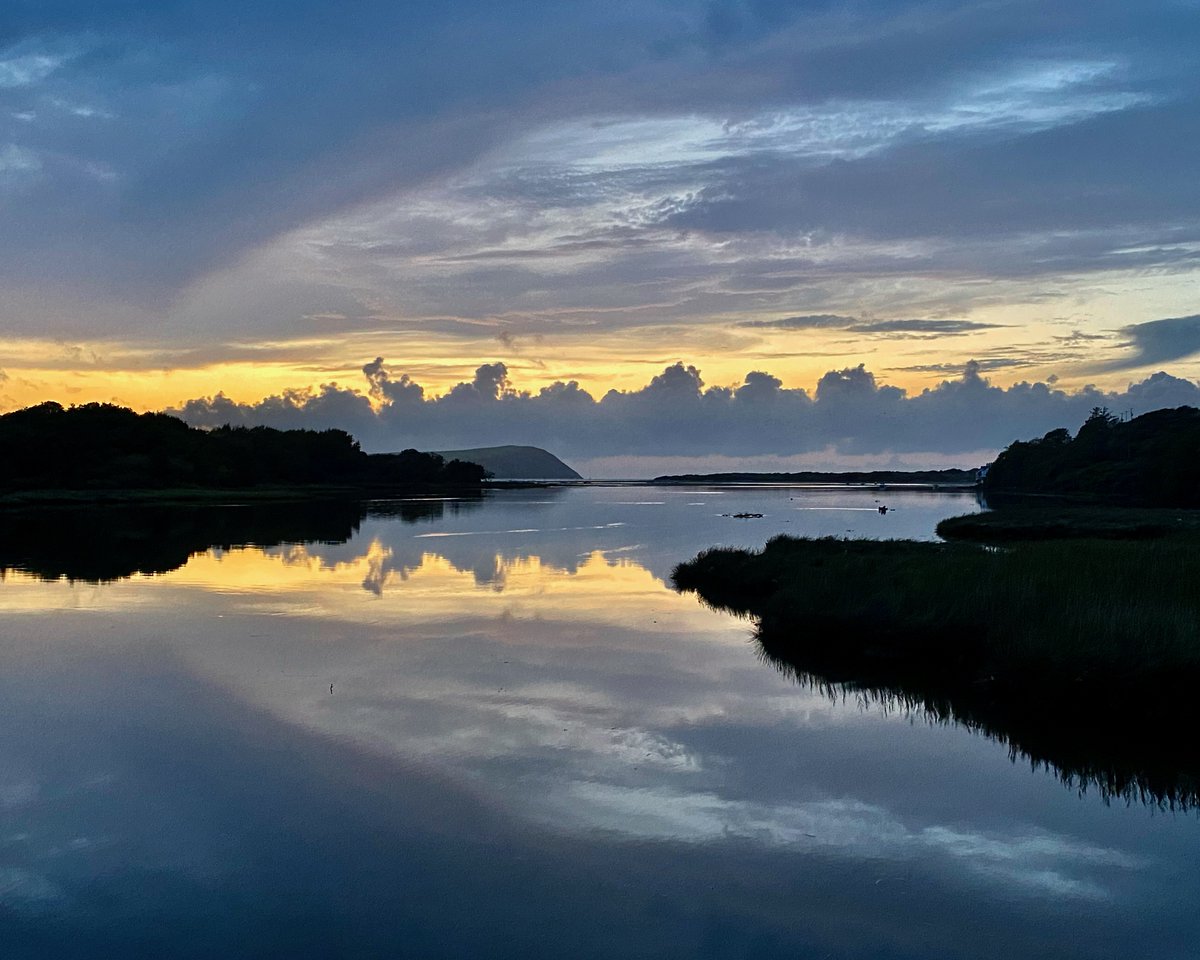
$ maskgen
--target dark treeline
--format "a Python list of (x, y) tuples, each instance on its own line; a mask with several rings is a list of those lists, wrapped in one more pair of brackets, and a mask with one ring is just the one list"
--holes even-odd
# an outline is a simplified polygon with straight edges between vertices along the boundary
[(211, 430), (194, 429), (175, 417), (158, 413), (138, 413), (116, 405), (94, 403), (68, 408), (49, 402), (0, 416), (0, 491), (59, 490), (93, 490), (242, 489), (263, 486), (317, 485), (389, 488), (393, 487), (478, 485), (487, 476), (481, 466), (412, 450), (397, 454), (366, 455), (351, 435), (341, 430), (280, 430), (264, 427), (223, 427)]
[(1151, 412), (1123, 422), (1104, 408), (1096, 408), (1074, 437), (1064, 428), (1053, 430), (1040, 439), (1015, 442), (1003, 451), (990, 467), (983, 484), (987, 491), (1081, 495), (1152, 506), (1200, 507), (1200, 410), (1188, 406)]
[(346, 499), (263, 502), (238, 506), (176, 504), (106, 505), (102, 508), (82, 506), (0, 510), (0, 579), (13, 569), (48, 581), (61, 579), (96, 583), (116, 581), (137, 574), (162, 574), (181, 567), (193, 556), (212, 548), (228, 550), (248, 546), (268, 548), (286, 544), (341, 544), (351, 539), (367, 516), (384, 516), (412, 524), (439, 519), (448, 511), (470, 510), (483, 502), (481, 493), (448, 501), (440, 498), (364, 502)]
[(916, 471), (866, 471), (832, 472), (810, 471), (783, 473), (734, 472), (730, 473), (669, 475), (657, 477), (651, 482), (657, 484), (737, 483), (804, 484), (948, 484), (953, 485), (972, 484), (976, 481), (977, 471), (973, 469), (952, 469)]

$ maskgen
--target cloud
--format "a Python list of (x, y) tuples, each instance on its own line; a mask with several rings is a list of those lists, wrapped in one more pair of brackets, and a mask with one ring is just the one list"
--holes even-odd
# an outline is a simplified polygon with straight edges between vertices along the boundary
[(369, 395), (377, 404), (386, 404), (401, 409), (413, 404), (420, 404), (424, 397), (424, 389), (406, 374), (401, 375), (398, 380), (392, 381), (381, 356), (363, 366), (362, 370), (369, 384)]
[(743, 320), (738, 325), (750, 328), (784, 330), (844, 330), (859, 334), (872, 334), (902, 338), (915, 335), (923, 338), (960, 336), (982, 330), (993, 330), (1005, 325), (996, 323), (984, 323), (974, 320), (913, 319), (907, 320), (862, 320), (833, 313), (812, 313), (797, 317), (782, 317), (777, 320)]
[(63, 62), (63, 58), (41, 54), (25, 54), (0, 58), (0, 89), (30, 86), (44, 79), (54, 72)]
[(988, 329), (995, 329), (1004, 325), (969, 320), (909, 319), (868, 320), (833, 314), (817, 314), (786, 317), (773, 320), (742, 321), (739, 326), (751, 328), (769, 328), (791, 330), (837, 329), (866, 334), (920, 334), (952, 336)]
[(763, 371), (750, 371), (737, 386), (705, 385), (699, 368), (679, 362), (669, 365), (639, 390), (611, 390), (597, 400), (575, 381), (557, 382), (532, 393), (511, 384), (505, 363), (481, 364), (473, 379), (454, 386), (442, 396), (430, 396), (407, 375), (395, 376), (379, 358), (366, 365), (367, 393), (327, 384), (317, 391), (291, 391), (251, 404), (238, 404), (221, 395), (189, 401), (174, 411), (195, 425), (265, 424), (282, 428), (343, 428), (355, 434), (369, 450), (448, 449), (505, 444), (530, 444), (545, 447), (568, 460), (641, 457), (785, 457), (822, 452), (845, 457), (919, 453), (941, 457), (1000, 448), (1017, 439), (1039, 436), (1056, 427), (1076, 428), (1096, 405), (1144, 412), (1153, 408), (1200, 404), (1200, 384), (1160, 372), (1119, 392), (1088, 387), (1070, 393), (1046, 382), (1022, 382), (1003, 389), (983, 377), (984, 362), (972, 361), (956, 376), (915, 394), (880, 382), (863, 364), (830, 371), (821, 377), (814, 392), (784, 387), (780, 379)]
[(713, 167), (707, 184), (679, 207), (665, 211), (661, 224), (720, 235), (762, 232), (793, 234), (818, 230), (878, 239), (939, 237), (979, 240), (989, 237), (1031, 235), (1042, 232), (1120, 231), (1136, 223), (1148, 229), (1183, 220), (1193, 225), (1200, 210), (1200, 196), (1189, 186), (1187, 166), (1172, 145), (1200, 137), (1200, 120), (1190, 102), (1138, 105), (1065, 124), (995, 136), (991, 132), (966, 129), (919, 137), (861, 156), (817, 165), (784, 153), (726, 157)]
[(1200, 352), (1200, 314), (1188, 316), (1155, 320), (1123, 327), (1119, 332), (1129, 338), (1126, 346), (1132, 347), (1134, 352), (1100, 365), (1093, 369), (1110, 371), (1125, 370), (1160, 364), (1187, 358)]
[(1085, 343), (1110, 339), (1108, 335), (1104, 334), (1089, 333), (1077, 329), (1066, 335), (1055, 336), (1054, 340), (1062, 343), (1073, 344)]
[[(424, 325), (494, 314), (507, 303), (548, 318), (593, 309), (600, 331), (631, 322), (629, 311), (671, 310), (683, 318), (838, 313), (875, 307), (836, 300), (843, 283), (906, 275), (927, 286), (962, 277), (1067, 275), (1137, 266), (1196, 268), (1199, 211), (1187, 149), (1197, 136), (1194, 19), (1177, 3), (1066, 0), (1051, 11), (1025, 2), (990, 5), (867, 2), (833, 16), (823, 6), (652, 2), (637, 5), (531, 2), (507, 8), (472, 0), (445, 6), (364, 2), (351, 17), (334, 17), (316, 0), (246, 9), (232, 0), (176, 0), (163, 4), (22, 4), (0, 53), (0, 145), (38, 170), (2, 199), (21, 232), (0, 242), (0, 280), (53, 288), (76, 303), (104, 301), (109, 317), (168, 306), (181, 289), (303, 231), (311, 246), (293, 253), (297, 286), (309, 278)], [(288, 302), (284, 317), (214, 304), (194, 319), (206, 328), (284, 327), (311, 313)], [(41, 330), (75, 312), (48, 304), (40, 317), (12, 308), (6, 322)], [(260, 286), (244, 276), (222, 303), (241, 304)], [(106, 322), (140, 332), (141, 318)], [(347, 217), (360, 232), (338, 236)]]
[(11, 144), (0, 147), (0, 186), (6, 186), (20, 181), (38, 173), (42, 170), (42, 161), (33, 151)]
[(859, 857), (874, 861), (901, 860), (917, 850), (945, 858), (950, 864), (1044, 897), (1108, 899), (1112, 892), (1085, 874), (1099, 867), (1133, 870), (1145, 868), (1145, 861), (1119, 850), (1049, 833), (991, 834), (936, 825), (913, 829), (886, 808), (851, 799), (769, 803), (671, 787), (650, 788), (593, 781), (572, 781), (539, 799), (537, 811), (555, 823), (581, 821), (591, 828), (660, 840), (709, 843), (734, 837), (763, 845), (851, 850)]
[(864, 322), (858, 324), (850, 329), (867, 333), (923, 333), (943, 335), (958, 335), (981, 330), (998, 328), (1005, 325), (991, 323), (963, 320), (913, 319)]
[[(499, 14), (489, 3), (458, 2), (453, 9), (371, 2), (359, 6), (354, 17), (330, 17), (326, 6), (309, 0), (247, 13), (239, 3), (180, 0), (148, 14), (139, 3), (58, 12), (30, 7), (12, 27), (20, 54), (0, 59), (0, 84), (68, 104), (104, 101), (104, 129), (52, 129), (36, 119), (23, 127), (24, 148), (54, 147), (55, 165), (44, 188), (22, 207), (26, 254), (8, 267), (35, 271), (39, 249), (55, 244), (85, 253), (71, 263), (77, 279), (123, 280), (134, 289), (148, 283), (176, 286), (290, 229), (466, 165), (528, 124), (528, 113), (561, 111), (552, 88), (634, 65), (659, 25), (651, 17), (624, 24), (598, 3), (573, 11), (551, 4), (528, 4)], [(81, 174), (90, 163), (114, 170), (112, 183), (93, 183)], [(53, 50), (70, 44), (83, 51), (68, 61)]]
[(852, 317), (830, 314), (817, 314), (786, 317), (773, 320), (758, 320), (741, 322), (740, 326), (755, 328), (772, 328), (792, 330), (827, 329), (846, 329), (854, 326), (858, 321)]
[[(983, 371), (1002, 370), (1017, 367), (1037, 365), (1041, 362), (1027, 359), (1004, 357), (995, 357), (973, 361), (975, 371)], [(946, 362), (934, 362), (889, 369), (898, 371), (924, 373), (934, 373), (952, 375), (962, 370), (962, 364)]]

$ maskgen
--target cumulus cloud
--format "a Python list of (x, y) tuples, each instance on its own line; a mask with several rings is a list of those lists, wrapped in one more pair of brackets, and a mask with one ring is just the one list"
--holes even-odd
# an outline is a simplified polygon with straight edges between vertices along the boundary
[(368, 394), (377, 403), (403, 407), (408, 404), (418, 404), (424, 399), (424, 389), (406, 374), (401, 375), (399, 379), (392, 381), (381, 357), (376, 357), (374, 361), (365, 364), (362, 369), (369, 385)]
[(1008, 387), (994, 386), (983, 374), (983, 363), (971, 360), (958, 375), (916, 394), (880, 382), (864, 364), (830, 371), (821, 377), (814, 392), (784, 387), (780, 379), (764, 371), (750, 371), (739, 385), (706, 385), (696, 365), (670, 364), (639, 390), (610, 390), (597, 400), (575, 381), (553, 383), (533, 393), (512, 385), (505, 363), (481, 364), (472, 380), (462, 382), (440, 396), (430, 396), (406, 375), (395, 376), (380, 357), (365, 366), (366, 392), (330, 384), (315, 391), (291, 391), (250, 404), (235, 403), (222, 395), (189, 401), (173, 412), (196, 425), (263, 424), (284, 428), (343, 428), (355, 434), (369, 450), (448, 449), (515, 443), (543, 446), (566, 458), (643, 457), (738, 457), (791, 456), (821, 451), (849, 456), (922, 453), (948, 456), (1001, 448), (1014, 440), (1040, 435), (1056, 427), (1076, 428), (1096, 405), (1137, 411), (1200, 403), (1200, 385), (1160, 372), (1119, 392), (1089, 387), (1070, 393), (1047, 382), (1021, 382)]

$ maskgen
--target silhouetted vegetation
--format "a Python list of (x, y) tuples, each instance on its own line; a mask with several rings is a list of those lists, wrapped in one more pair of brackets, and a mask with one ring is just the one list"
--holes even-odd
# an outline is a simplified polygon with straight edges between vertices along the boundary
[(1095, 408), (1073, 439), (1067, 429), (1054, 429), (1038, 440), (1016, 442), (1005, 449), (991, 466), (982, 484), (987, 491), (1011, 491), (1081, 495), (1154, 506), (1200, 506), (1200, 410), (1188, 406), (1151, 412), (1124, 422), (1103, 408)]
[(1052, 506), (1010, 507), (945, 519), (936, 526), (937, 534), (943, 538), (995, 544), (1026, 541), (1076, 539), (1135, 540), (1170, 538), (1185, 538), (1192, 542), (1200, 541), (1200, 513), (1189, 510), (1157, 508)]
[(895, 484), (948, 485), (952, 486), (975, 485), (977, 473), (974, 469), (944, 469), (921, 471), (867, 471), (833, 472), (809, 471), (786, 473), (762, 473), (746, 472), (703, 474), (663, 475), (650, 482), (655, 484), (740, 483), (797, 484), (839, 484), (862, 485)]
[(1200, 680), (1200, 556), (1195, 538), (1181, 535), (1134, 541), (1072, 540), (1021, 543), (989, 551), (969, 544), (775, 538), (760, 552), (715, 548), (676, 568), (673, 577), (678, 589), (695, 591), (711, 606), (758, 618), (757, 638), (768, 657), (783, 669), (821, 685), (838, 684), (872, 698), (898, 701), (940, 720), (955, 720), (1005, 740), (1015, 752), (1054, 766), (1067, 781), (1112, 795), (1192, 807), (1200, 798), (1200, 746), (1189, 736), (1200, 716), (1195, 691)]
[(350, 434), (339, 430), (277, 430), (265, 427), (200, 430), (166, 414), (142, 413), (109, 404), (90, 404), (69, 408), (50, 402), (0, 416), (0, 493), (31, 491), (198, 490), (304, 486), (393, 488), (478, 485), (485, 477), (483, 467), (409, 449), (399, 454), (367, 455)]
[(0, 511), (0, 578), (14, 569), (47, 580), (110, 582), (137, 574), (160, 574), (179, 568), (193, 556), (212, 548), (227, 550), (243, 546), (274, 547), (282, 544), (343, 543), (355, 534), (366, 516), (386, 516), (410, 523), (440, 519), (445, 513), (479, 506), (482, 495), (451, 500), (421, 499), (364, 502), (349, 500), (313, 500), (280, 503), (262, 502), (241, 506), (151, 505), (107, 505), (101, 509), (88, 507), (51, 507)]

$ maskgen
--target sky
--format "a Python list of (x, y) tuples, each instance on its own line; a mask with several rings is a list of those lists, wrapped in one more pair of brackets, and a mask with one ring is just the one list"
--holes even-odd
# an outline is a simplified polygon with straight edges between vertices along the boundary
[(201, 426), (224, 422), (350, 428), (369, 450), (536, 442), (592, 475), (637, 475), (664, 470), (973, 465), (1012, 440), (1079, 423), (1096, 404), (1127, 412), (1200, 401), (1200, 70), (1200, 4), (1194, 0), (768, 2), (764, 0), (455, 1), (451, 3), (177, 0), (7, 0), (0, 18), (0, 411), (50, 399), (175, 410)]

